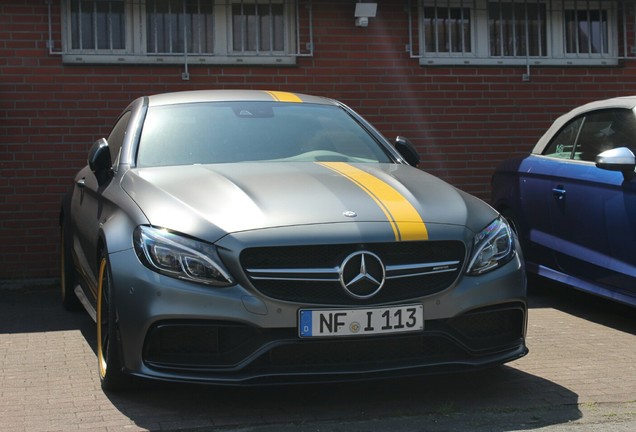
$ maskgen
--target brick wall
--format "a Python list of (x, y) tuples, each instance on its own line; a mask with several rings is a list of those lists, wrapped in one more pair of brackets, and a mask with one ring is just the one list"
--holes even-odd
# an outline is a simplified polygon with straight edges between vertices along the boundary
[[(422, 168), (477, 196), (488, 200), (490, 176), (498, 162), (512, 155), (527, 153), (549, 123), (558, 115), (582, 102), (636, 92), (636, 63), (628, 62), (614, 68), (532, 68), (530, 82), (521, 81), (526, 68), (504, 67), (422, 67), (404, 51), (408, 40), (408, 24), (403, 1), (379, 0), (378, 14), (366, 28), (354, 27), (353, 0), (313, 1), (315, 56), (299, 59), (296, 67), (226, 67), (190, 66), (190, 81), (182, 81), (183, 66), (63, 65), (60, 56), (48, 53), (48, 7), (45, 0), (13, 0), (0, 3), (0, 280), (57, 278), (58, 228), (57, 220), (60, 197), (70, 185), (73, 174), (85, 163), (87, 150), (93, 141), (107, 134), (115, 117), (128, 102), (139, 95), (169, 91), (211, 88), (257, 88), (303, 92), (338, 98), (372, 121), (389, 139), (400, 133), (412, 139), (423, 156)], [(57, 49), (60, 45), (59, 0), (52, 0), (52, 30)]]

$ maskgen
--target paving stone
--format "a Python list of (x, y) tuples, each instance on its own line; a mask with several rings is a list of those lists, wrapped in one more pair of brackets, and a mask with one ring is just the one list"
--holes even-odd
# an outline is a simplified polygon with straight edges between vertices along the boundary
[[(636, 403), (636, 322), (633, 309), (549, 285), (531, 290), (528, 329), (529, 355), (502, 367), (480, 372), (363, 383), (280, 387), (261, 387), (244, 389), (164, 383), (148, 383), (127, 393), (107, 394), (101, 390), (96, 370), (94, 324), (86, 314), (65, 312), (60, 305), (57, 287), (0, 291), (0, 431), (106, 431), (186, 430), (199, 431), (226, 430), (282, 424), (306, 424), (313, 421), (351, 422), (385, 418), (409, 418), (413, 416), (458, 416), (477, 426), (483, 413), (524, 413), (526, 421), (539, 425), (541, 418), (557, 418), (559, 423), (576, 422), (592, 407), (605, 405), (633, 407)], [(556, 411), (558, 415), (547, 416), (542, 413)]]

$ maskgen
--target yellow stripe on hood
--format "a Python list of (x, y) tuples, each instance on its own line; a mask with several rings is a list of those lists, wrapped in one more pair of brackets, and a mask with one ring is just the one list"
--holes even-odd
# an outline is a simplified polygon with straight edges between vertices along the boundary
[(414, 207), (399, 191), (380, 179), (366, 172), (344, 162), (321, 162), (319, 164), (336, 172), (353, 182), (363, 190), (375, 201), (386, 216), (393, 229), (396, 241), (405, 240), (428, 240), (428, 234), (426, 226), (417, 210)]
[(295, 94), (287, 92), (275, 91), (266, 91), (274, 100), (282, 102), (302, 102), (302, 99)]

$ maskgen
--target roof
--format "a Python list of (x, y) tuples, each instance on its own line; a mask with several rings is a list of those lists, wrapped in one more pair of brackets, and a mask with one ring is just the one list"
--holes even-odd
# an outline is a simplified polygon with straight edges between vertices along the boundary
[(319, 104), (335, 105), (338, 103), (331, 99), (303, 94), (277, 91), (253, 90), (196, 90), (194, 91), (186, 91), (153, 95), (148, 97), (149, 106), (155, 106), (186, 103), (211, 102), (244, 101), (261, 101), (300, 102)]
[(533, 154), (540, 154), (547, 144), (547, 141), (552, 138), (555, 132), (564, 126), (570, 120), (584, 113), (599, 109), (607, 108), (634, 109), (636, 106), (636, 96), (626, 96), (594, 101), (574, 108), (568, 112), (558, 117), (537, 142), (532, 151)]

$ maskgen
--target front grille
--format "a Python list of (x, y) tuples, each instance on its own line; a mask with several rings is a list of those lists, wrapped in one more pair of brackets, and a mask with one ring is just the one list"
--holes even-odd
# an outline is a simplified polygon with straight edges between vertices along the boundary
[[(433, 294), (450, 287), (460, 274), (465, 258), (465, 247), (461, 241), (420, 241), (384, 243), (267, 247), (246, 249), (241, 254), (241, 264), (252, 284), (260, 293), (275, 299), (302, 303), (352, 305), (402, 301)], [(340, 278), (341, 266), (347, 257), (357, 251), (366, 251), (377, 255), (383, 262), (386, 272), (386, 279), (383, 287), (377, 294), (368, 299), (355, 298), (347, 294), (341, 285)]]

